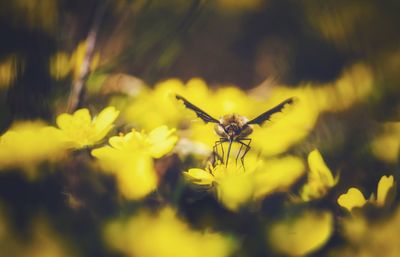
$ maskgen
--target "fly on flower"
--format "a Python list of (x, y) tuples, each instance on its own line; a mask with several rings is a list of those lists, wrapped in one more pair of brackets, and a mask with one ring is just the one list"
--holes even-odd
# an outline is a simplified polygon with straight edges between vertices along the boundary
[[(248, 137), (253, 131), (252, 125), (261, 125), (270, 118), (273, 114), (281, 111), (285, 106), (294, 102), (294, 98), (289, 98), (274, 107), (251, 120), (249, 120), (244, 116), (236, 114), (229, 114), (222, 116), (219, 120), (214, 118), (196, 106), (191, 103), (183, 97), (179, 95), (176, 95), (176, 99), (183, 101), (185, 107), (195, 112), (198, 117), (206, 123), (210, 122), (215, 124), (215, 132), (221, 138), (215, 142), (213, 149), (214, 156), (219, 158), (223, 163), (228, 164), (231, 148), (233, 141), (241, 145), (236, 156), (236, 164), (239, 157), (243, 166), (244, 164), (244, 158), (250, 149), (251, 138)], [(229, 143), (225, 163), (224, 157), (225, 153), (222, 145), (227, 142)], [(222, 156), (218, 156), (218, 147), (221, 147)]]

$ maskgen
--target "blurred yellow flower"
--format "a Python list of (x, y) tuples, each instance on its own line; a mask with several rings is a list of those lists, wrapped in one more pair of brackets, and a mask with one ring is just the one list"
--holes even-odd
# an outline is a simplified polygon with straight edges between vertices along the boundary
[(177, 127), (181, 121), (186, 117), (183, 114), (183, 108), (175, 98), (175, 94), (181, 94), (186, 95), (195, 101), (204, 101), (208, 96), (208, 91), (207, 86), (203, 80), (199, 79), (191, 79), (184, 86), (183, 82), (177, 79), (169, 79), (156, 85), (153, 90), (142, 90), (136, 98), (127, 106), (122, 115), (126, 121), (148, 130), (163, 125), (174, 127)]
[(334, 226), (333, 215), (327, 211), (305, 211), (299, 215), (299, 216), (285, 219), (277, 222), (267, 229), (267, 240), (274, 250), (279, 253), (291, 256), (303, 256), (308, 254), (314, 252), (324, 246), (331, 236), (333, 232)]
[(143, 90), (123, 111), (122, 115), (125, 120), (139, 127), (147, 129), (152, 129), (158, 126), (165, 125), (175, 127), (179, 126), (190, 129), (182, 132), (189, 139), (197, 143), (203, 143), (211, 150), (216, 138), (212, 124), (205, 124), (191, 111), (184, 107), (182, 103), (176, 100), (175, 95), (178, 94), (185, 96), (188, 100), (202, 108), (211, 115), (218, 118), (228, 113), (239, 113), (246, 116), (255, 113), (254, 109), (257, 104), (249, 105), (248, 103), (255, 100), (250, 100), (246, 93), (238, 88), (233, 86), (226, 87), (213, 91), (208, 88), (206, 83), (202, 80), (194, 77), (185, 84), (181, 81), (176, 79), (170, 79), (156, 85), (154, 89)]
[(224, 115), (235, 113), (251, 119), (286, 99), (293, 96), (298, 99), (293, 106), (271, 117), (271, 121), (266, 123), (262, 127), (254, 126), (252, 146), (254, 150), (259, 151), (266, 157), (270, 157), (283, 153), (296, 143), (305, 138), (313, 129), (321, 113), (342, 111), (350, 107), (355, 103), (366, 98), (372, 91), (373, 78), (370, 70), (366, 65), (357, 64), (346, 70), (336, 81), (325, 85), (315, 84), (301, 85), (295, 88), (282, 86), (277, 86), (271, 89), (261, 86), (254, 90), (247, 92), (233, 85), (226, 85), (215, 90), (211, 90), (203, 80), (196, 78), (190, 80), (185, 84), (177, 79), (170, 79), (157, 84), (154, 88), (142, 90), (123, 111), (122, 117), (128, 122), (144, 129), (152, 129), (158, 126), (165, 125), (183, 128), (182, 136), (196, 143), (201, 143), (207, 146), (211, 150), (217, 138), (214, 132), (213, 124), (204, 124), (194, 113), (183, 106), (174, 96), (178, 94), (183, 96), (191, 102), (217, 119)]
[(227, 208), (231, 210), (236, 211), (245, 204), (252, 200), (253, 194), (254, 194), (255, 184), (253, 173), (252, 171), (244, 171), (241, 167), (234, 165), (229, 165), (228, 168), (224, 165), (219, 165), (212, 171), (215, 175), (215, 180), (218, 200)]
[(92, 150), (92, 155), (98, 159), (100, 165), (105, 172), (115, 175), (118, 190), (122, 196), (129, 200), (138, 200), (143, 198), (156, 189), (158, 181), (157, 175), (154, 166), (153, 159), (148, 155), (141, 152), (130, 152), (116, 149), (106, 146), (106, 147)]
[(58, 52), (53, 56), (51, 56), (50, 61), (49, 70), (50, 68), (50, 74), (54, 79), (59, 80), (64, 78), (68, 75), (71, 70), (70, 58), (66, 52), (60, 52), (62, 51)]
[(253, 175), (254, 169), (248, 169), (244, 170), (242, 166), (236, 165), (232, 160), (227, 167), (225, 164), (218, 164), (214, 167), (210, 164), (205, 170), (196, 168), (190, 169), (186, 172), (183, 173), (187, 180), (195, 185), (208, 188), (215, 187), (217, 196), (220, 202), (227, 208), (234, 211), (237, 210), (252, 199), (254, 191), (254, 179)]
[(400, 247), (398, 243), (400, 239), (400, 207), (394, 213), (394, 214), (381, 220), (373, 219), (369, 221), (369, 220), (360, 215), (354, 215), (343, 218), (341, 224), (341, 228), (337, 231), (341, 231), (347, 243), (341, 248), (332, 250), (330, 256), (357, 257), (373, 257), (378, 256), (393, 257), (397, 257), (400, 251)]
[(33, 30), (48, 34), (48, 36), (53, 35), (58, 27), (59, 23), (60, 3), (55, 0), (44, 0), (37, 2), (33, 2), (29, 0), (18, 0), (10, 2), (8, 4), (2, 6), (2, 13), (7, 14), (11, 14), (8, 21), (15, 25), (19, 28), (25, 28), (33, 31)]
[(377, 192), (376, 200), (375, 201), (376, 205), (381, 207), (385, 205), (389, 199), (388, 197), (389, 197), (390, 190), (392, 190), (395, 186), (394, 178), (393, 175), (389, 175), (391, 176), (382, 176), (379, 182), (378, 181)]
[(0, 89), (2, 88), (6, 88), (11, 85), (12, 81), (13, 82), (17, 75), (17, 66), (21, 64), (21, 60), (18, 59), (16, 55), (10, 55), (0, 60)]
[[(68, 75), (72, 73), (73, 80), (77, 80), (80, 76), (83, 63), (86, 54), (87, 48), (87, 40), (80, 42), (72, 54), (67, 53), (62, 51), (58, 52), (52, 56), (51, 55), (49, 69), (50, 69), (50, 73), (53, 78), (58, 80), (63, 79)], [(100, 54), (96, 51), (93, 56), (89, 67), (90, 71), (94, 71), (97, 67), (100, 61)]]
[(252, 136), (254, 139), (252, 143), (255, 149), (260, 150), (264, 156), (273, 156), (285, 152), (294, 144), (305, 138), (312, 130), (318, 118), (319, 113), (321, 112), (319, 95), (314, 88), (308, 86), (297, 89), (282, 87), (275, 88), (268, 97), (267, 104), (265, 108), (255, 111), (250, 118), (269, 109), (279, 103), (283, 100), (292, 97), (296, 98), (294, 105), (289, 107), (287, 111), (284, 109), (282, 113), (277, 113), (271, 117), (271, 121), (267, 122), (261, 127), (255, 126)]
[(240, 164), (235, 165), (234, 160), (231, 160), (227, 166), (223, 164), (218, 164), (214, 167), (210, 165), (205, 169), (193, 168), (183, 173), (186, 179), (194, 185), (206, 189), (214, 188), (218, 200), (228, 209), (235, 211), (251, 201), (261, 199), (266, 196), (276, 192), (288, 190), (291, 185), (303, 175), (304, 165), (300, 159), (291, 156), (278, 159), (271, 159), (264, 162), (251, 154), (246, 157), (246, 166), (245, 170)]
[(153, 130), (148, 134), (138, 132), (133, 130), (125, 135), (110, 137), (109, 142), (110, 146), (106, 146), (92, 150), (92, 155), (98, 159), (101, 166), (105, 171), (115, 175), (120, 193), (128, 199), (136, 200), (144, 197), (155, 189), (157, 185), (157, 175), (154, 168), (153, 158), (160, 158), (171, 151), (177, 141), (177, 137), (173, 134), (175, 129), (169, 129), (164, 125)]
[(383, 131), (378, 135), (374, 138), (371, 144), (372, 152), (378, 159), (388, 163), (395, 163), (399, 161), (400, 153), (400, 122), (389, 122), (384, 124), (383, 125)]
[(174, 134), (176, 129), (170, 129), (166, 126), (161, 126), (154, 129), (147, 134), (133, 130), (122, 137), (121, 136), (117, 136), (110, 138), (110, 145), (117, 149), (121, 150), (130, 151), (140, 151), (149, 155), (154, 158), (160, 158), (167, 153), (171, 151), (178, 139)]
[(15, 124), (0, 137), (0, 169), (21, 168), (25, 170), (28, 178), (34, 178), (37, 174), (35, 168), (36, 165), (44, 161), (53, 161), (57, 160), (62, 156), (66, 149), (66, 146), (59, 131), (39, 121), (33, 122), (20, 122)]
[[(88, 46), (88, 44), (87, 40), (84, 40), (79, 43), (72, 55), (70, 61), (74, 80), (78, 79), (79, 75), (80, 76), (83, 63), (83, 62), (85, 58)], [(93, 56), (89, 67), (91, 71), (94, 71), (97, 67), (100, 60), (100, 54), (96, 51)]]
[(262, 7), (262, 5), (266, 2), (263, 0), (217, 0), (216, 2), (218, 7), (223, 11), (254, 11)]
[(365, 205), (367, 201), (362, 193), (359, 189), (353, 187), (348, 189), (347, 193), (343, 194), (340, 195), (337, 201), (339, 205), (345, 208), (349, 211), (353, 211), (351, 210), (356, 207), (361, 207)]
[(373, 85), (374, 79), (373, 74), (371, 70), (368, 66), (361, 63), (358, 63), (345, 70), (337, 80), (323, 87), (320, 87), (320, 93), (324, 103), (322, 106), (324, 110), (329, 111), (336, 112), (345, 110), (349, 108), (354, 104), (358, 102), (364, 101), (370, 96), (373, 91)]
[(77, 252), (73, 250), (63, 237), (59, 234), (50, 226), (46, 216), (38, 216), (32, 218), (33, 222), (26, 229), (29, 233), (21, 237), (20, 231), (16, 231), (12, 225), (12, 221), (6, 214), (6, 209), (0, 204), (0, 256), (38, 257), (57, 257), (80, 256)]
[(376, 5), (372, 3), (363, 3), (355, 2), (339, 4), (332, 6), (331, 10), (327, 10), (321, 6), (314, 5), (304, 1), (303, 5), (305, 5), (306, 16), (305, 16), (311, 26), (323, 37), (342, 51), (349, 51), (356, 48), (360, 51), (364, 46), (363, 41), (370, 40), (365, 37), (372, 34), (366, 33), (362, 38), (358, 34), (365, 29), (369, 28), (372, 21), (370, 17), (379, 17), (379, 10), (377, 10)]
[(230, 237), (218, 233), (207, 231), (197, 231), (192, 229), (183, 221), (178, 218), (174, 210), (170, 208), (165, 208), (155, 215), (147, 212), (142, 212), (132, 218), (112, 221), (111, 223), (107, 224), (104, 230), (104, 237), (109, 246), (127, 256), (156, 257), (200, 257), (204, 256), (211, 257), (221, 257), (230, 256), (235, 249), (235, 241)]
[[(346, 110), (354, 104), (367, 98), (372, 91), (373, 79), (371, 70), (366, 65), (356, 64), (343, 72), (343, 74), (334, 82), (327, 84), (313, 84), (299, 85), (297, 88), (281, 86), (277, 86), (271, 89), (262, 85), (251, 92), (251, 99), (268, 99), (256, 104), (258, 109), (253, 109), (251, 114), (246, 114), (251, 118), (273, 106), (281, 101), (290, 97), (295, 97), (298, 99), (292, 107), (288, 111), (284, 111), (272, 117), (272, 121), (265, 124), (261, 127), (256, 126), (252, 135), (253, 140), (252, 145), (255, 149), (260, 150), (264, 156), (272, 156), (283, 153), (296, 143), (302, 140), (311, 132), (315, 125), (320, 114), (324, 112), (334, 112)], [(246, 105), (255, 101), (249, 100)]]
[(377, 195), (376, 197), (372, 194), (368, 201), (359, 189), (353, 187), (348, 189), (347, 193), (340, 195), (337, 201), (339, 205), (351, 212), (355, 207), (361, 207), (368, 203), (372, 204), (379, 207), (382, 207), (391, 200), (389, 197), (393, 196), (389, 194), (395, 194), (394, 189), (395, 185), (394, 178), (391, 174), (391, 176), (382, 176), (378, 184), (377, 189)]
[(330, 170), (327, 166), (322, 157), (319, 151), (316, 149), (309, 153), (308, 158), (308, 164), (310, 170), (308, 174), (308, 178), (306, 184), (302, 188), (300, 193), (300, 197), (301, 197), (303, 201), (308, 201), (321, 198), (325, 196), (330, 189), (337, 184), (339, 177), (334, 178)]
[(267, 159), (263, 162), (254, 174), (256, 183), (256, 189), (254, 195), (255, 199), (261, 199), (273, 193), (278, 192), (284, 192), (288, 191), (293, 184), (301, 178), (305, 171), (303, 160), (297, 157), (293, 156), (288, 156), (284, 157)]
[(107, 107), (100, 112), (97, 117), (92, 119), (88, 109), (80, 109), (76, 111), (72, 115), (67, 113), (60, 114), (57, 118), (56, 122), (64, 136), (65, 140), (69, 145), (72, 148), (78, 149), (93, 145), (100, 142), (108, 133), (113, 127), (113, 123), (119, 115), (119, 111), (118, 111), (113, 107)]
[(30, 257), (57, 257), (78, 256), (77, 252), (70, 248), (68, 244), (61, 234), (57, 233), (57, 230), (51, 227), (48, 222), (46, 217), (40, 217), (40, 216), (35, 219), (31, 229), (32, 237), (28, 245), (25, 241), (19, 243), (16, 250), (17, 254), (13, 256)]

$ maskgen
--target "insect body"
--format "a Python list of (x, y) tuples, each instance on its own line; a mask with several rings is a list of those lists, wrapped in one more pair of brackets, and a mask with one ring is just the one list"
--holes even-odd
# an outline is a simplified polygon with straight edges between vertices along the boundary
[[(196, 106), (191, 103), (183, 97), (179, 95), (175, 95), (178, 100), (182, 100), (186, 108), (190, 109), (196, 113), (196, 115), (206, 123), (210, 122), (215, 124), (215, 132), (221, 138), (215, 142), (213, 149), (214, 154), (218, 156), (217, 150), (219, 146), (221, 146), (222, 152), (222, 162), (224, 162), (224, 149), (221, 145), (226, 142), (229, 142), (226, 158), (226, 166), (228, 163), (232, 143), (235, 142), (240, 144), (240, 148), (236, 158), (236, 163), (240, 155), (241, 162), (243, 166), (244, 157), (250, 149), (251, 138), (247, 137), (253, 132), (252, 125), (256, 124), (261, 125), (270, 118), (272, 114), (279, 112), (288, 104), (292, 104), (294, 100), (291, 98), (287, 99), (281, 103), (251, 120), (249, 120), (245, 117), (237, 114), (228, 114), (223, 116), (218, 120), (214, 118)], [(241, 153), (244, 148), (242, 156)]]

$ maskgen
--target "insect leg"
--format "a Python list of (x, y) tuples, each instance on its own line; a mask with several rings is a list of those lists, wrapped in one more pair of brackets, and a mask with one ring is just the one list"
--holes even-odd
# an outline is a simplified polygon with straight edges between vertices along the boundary
[(241, 146), (240, 147), (238, 153), (237, 153), (235, 161), (235, 162), (237, 166), (237, 162), (240, 155), (242, 151), (243, 146), (244, 145), (239, 142)]
[[(217, 157), (221, 162), (223, 162), (224, 154), (224, 152), (223, 143), (227, 141), (222, 138), (218, 139), (220, 140), (215, 141), (215, 143), (213, 147), (213, 152), (214, 158), (216, 161)], [(221, 151), (222, 155), (219, 155), (218, 152), (218, 146), (221, 146)]]
[(223, 143), (226, 142), (227, 142), (227, 140), (223, 138), (220, 138), (220, 140), (221, 144), (220, 142), (222, 156), (221, 161), (223, 163), (224, 157), (225, 153), (224, 155), (224, 150)]
[[(240, 159), (241, 159), (242, 166), (244, 167), (244, 158), (248, 152), (251, 148), (250, 145), (252, 140), (250, 139), (252, 138), (243, 138), (237, 141), (239, 142), (239, 143), (246, 148), (243, 154)], [(242, 142), (245, 141), (247, 142)]]
[(218, 159), (220, 160), (224, 157), (221, 157), (218, 153), (218, 147), (221, 143), (222, 144), (221, 140), (217, 140), (216, 142), (215, 140), (215, 143), (213, 147), (213, 150), (214, 162)]
[(231, 140), (229, 140), (229, 144), (228, 149), (226, 160), (226, 167), (227, 167), (229, 159), (229, 155), (230, 155), (231, 148), (233, 141)]

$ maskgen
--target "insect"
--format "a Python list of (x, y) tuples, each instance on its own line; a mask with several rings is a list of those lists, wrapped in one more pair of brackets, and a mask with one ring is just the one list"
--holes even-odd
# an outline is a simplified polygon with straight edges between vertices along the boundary
[[(214, 129), (216, 133), (220, 138), (220, 139), (216, 141), (213, 148), (213, 152), (215, 156), (218, 156), (218, 147), (221, 146), (222, 152), (222, 157), (219, 157), (222, 163), (228, 164), (231, 148), (233, 142), (240, 144), (240, 148), (236, 156), (236, 164), (243, 149), (243, 153), (240, 158), (242, 164), (244, 167), (244, 158), (250, 149), (250, 145), (252, 140), (249, 136), (253, 131), (252, 125), (261, 125), (271, 117), (274, 113), (279, 112), (288, 104), (292, 104), (294, 102), (294, 98), (288, 98), (276, 106), (258, 116), (251, 120), (249, 120), (244, 116), (236, 114), (229, 114), (222, 116), (219, 120), (214, 118), (201, 109), (190, 102), (180, 95), (176, 95), (176, 99), (183, 101), (185, 107), (195, 112), (198, 117), (206, 123), (215, 123)], [(224, 160), (224, 152), (223, 143), (227, 142), (229, 143), (226, 158), (226, 163)]]

